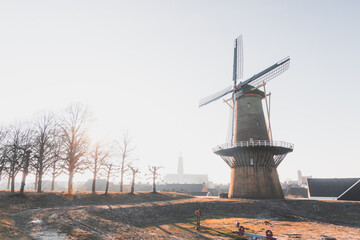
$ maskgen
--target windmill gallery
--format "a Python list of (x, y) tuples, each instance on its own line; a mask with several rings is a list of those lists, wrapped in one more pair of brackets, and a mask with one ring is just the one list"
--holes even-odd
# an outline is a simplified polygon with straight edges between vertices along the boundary
[[(226, 143), (218, 146), (213, 149), (214, 153), (220, 156), (231, 168), (231, 178), (228, 198), (283, 198), (283, 195), (277, 171), (277, 168), (288, 153), (293, 151), (293, 144), (273, 140), (270, 122), (270, 94), (267, 94), (265, 86), (267, 82), (276, 77), (288, 69), (290, 64), (290, 58), (288, 57), (278, 62), (246, 80), (241, 82), (243, 71), (243, 52), (242, 35), (235, 39), (234, 53), (233, 80), (232, 85), (214, 94), (200, 100), (199, 107), (203, 106), (214, 101), (231, 94), (231, 98), (223, 100), (230, 108), (230, 114), (229, 129)], [(266, 122), (262, 104), (263, 99), (265, 100), (267, 113), (267, 120)], [(264, 91), (260, 90), (262, 87)]]

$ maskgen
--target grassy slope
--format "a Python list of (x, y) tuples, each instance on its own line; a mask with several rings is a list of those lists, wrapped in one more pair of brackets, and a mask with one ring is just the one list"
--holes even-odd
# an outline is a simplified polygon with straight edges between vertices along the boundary
[(12, 217), (11, 216), (11, 207), (7, 202), (3, 200), (2, 195), (0, 198), (0, 239), (4, 240), (13, 239), (22, 239), (26, 240), (29, 239), (23, 231), (17, 226), (16, 226), (14, 221)]
[[(83, 239), (100, 239), (107, 234), (121, 238), (131, 239), (135, 238), (148, 239), (168, 239), (170, 235), (188, 239), (204, 238), (209, 239), (224, 239), (237, 237), (231, 232), (235, 230), (234, 223), (239, 219), (250, 232), (263, 233), (265, 229), (271, 229), (283, 239), (352, 239), (351, 236), (360, 236), (360, 202), (323, 201), (305, 200), (272, 200), (190, 199), (188, 195), (169, 193), (164, 194), (138, 193), (134, 195), (113, 193), (108, 196), (100, 195), (92, 195), (84, 192), (78, 193), (72, 198), (67, 198), (66, 194), (61, 192), (37, 194), (29, 193), (24, 197), (12, 195), (8, 192), (0, 192), (0, 211), (1, 225), (0, 239), (14, 239), (5, 236), (13, 236), (18, 233), (17, 239), (27, 239), (21, 230), (12, 224), (12, 218), (9, 214), (14, 213), (18, 210), (16, 222), (21, 226), (33, 219), (42, 219), (56, 229), (63, 228), (66, 233), (76, 238), (84, 235)], [(201, 208), (203, 212), (202, 223), (203, 228), (199, 231), (194, 231), (194, 210)], [(317, 237), (311, 238), (312, 234)]]
[(21, 196), (17, 193), (13, 194), (8, 191), (0, 191), (0, 240), (15, 239), (27, 240), (31, 238), (23, 231), (22, 225), (26, 223), (21, 220), (21, 227), (15, 224), (14, 214), (31, 209), (44, 208), (71, 207), (78, 206), (101, 205), (127, 204), (132, 203), (138, 203), (156, 201), (164, 201), (176, 199), (191, 198), (188, 195), (171, 193), (157, 194), (141, 192), (136, 194), (120, 193), (110, 193), (107, 195), (100, 194), (94, 195), (88, 192), (78, 192), (69, 198), (65, 192), (47, 192), (43, 193), (27, 192), (25, 195)]
[(155, 194), (147, 192), (138, 192), (134, 194), (122, 193), (109, 193), (108, 195), (98, 194), (94, 195), (89, 192), (77, 192), (69, 198), (66, 192), (59, 192), (61, 191), (39, 193), (33, 192), (27, 192), (23, 197), (16, 193), (12, 194), (8, 191), (0, 191), (0, 199), (2, 204), (1, 208), (22, 209), (43, 208), (88, 205), (105, 205), (135, 203), (150, 201), (162, 201), (178, 199), (191, 198), (189, 195), (176, 193), (157, 193)]

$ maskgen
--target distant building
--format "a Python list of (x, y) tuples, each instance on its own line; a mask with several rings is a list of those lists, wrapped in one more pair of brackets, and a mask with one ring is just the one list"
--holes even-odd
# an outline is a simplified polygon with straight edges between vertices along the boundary
[(177, 174), (166, 174), (163, 179), (163, 181), (167, 184), (207, 184), (208, 182), (208, 178), (207, 174), (184, 174), (183, 159), (183, 158), (180, 152), (180, 156), (178, 160), (178, 169)]
[[(136, 185), (135, 183), (134, 190), (137, 191), (152, 191), (153, 185), (151, 184), (146, 183), (146, 184), (141, 183), (137, 183)], [(129, 189), (131, 189), (131, 185), (129, 185)], [(156, 191), (158, 187), (157, 186), (159, 185), (156, 185)]]
[(307, 185), (307, 180), (308, 178), (312, 178), (312, 176), (302, 176), (302, 173), (299, 169), (297, 173), (298, 175), (298, 179), (297, 183), (299, 186), (303, 186), (306, 187)]
[(284, 189), (283, 187), (283, 193), (285, 197), (305, 198), (308, 198), (308, 189), (303, 187), (296, 187), (290, 186)]
[(210, 188), (209, 186), (208, 190), (211, 194), (211, 196), (219, 196), (220, 193), (228, 193), (229, 189), (229, 185), (223, 185), (219, 184), (221, 185), (216, 185)]
[(294, 181), (290, 179), (287, 179), (283, 182), (281, 182), (281, 185), (283, 189), (289, 188), (292, 187), (299, 187), (298, 182), (296, 181)]
[(308, 178), (308, 190), (309, 198), (315, 199), (326, 200), (343, 200), (360, 201), (360, 178)]
[(295, 181), (288, 179), (281, 183), (283, 193), (285, 197), (289, 197), (294, 198), (292, 197), (299, 198), (308, 198), (307, 179), (312, 177), (310, 176), (302, 176), (302, 174), (300, 170), (298, 170), (297, 173), (297, 181)]
[(159, 191), (164, 192), (172, 192), (185, 193), (190, 195), (199, 196), (205, 196), (209, 195), (209, 192), (207, 188), (204, 184), (167, 184), (163, 185), (158, 185), (157, 188)]

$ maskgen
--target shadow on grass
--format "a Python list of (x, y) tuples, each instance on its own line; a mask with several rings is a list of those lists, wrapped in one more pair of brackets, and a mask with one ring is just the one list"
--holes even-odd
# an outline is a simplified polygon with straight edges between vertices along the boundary
[(194, 230), (196, 231), (192, 231), (184, 227), (180, 226), (179, 225), (174, 223), (175, 224), (171, 224), (171, 225), (180, 229), (188, 232), (196, 236), (197, 239), (212, 239), (207, 237), (206, 237), (196, 232), (198, 230), (195, 230), (195, 224), (194, 226)]
[(170, 235), (172, 235), (172, 233), (166, 230), (159, 225), (154, 225), (155, 227), (166, 233)]
[(151, 192), (136, 192), (133, 194), (112, 192), (107, 195), (100, 194), (103, 192), (97, 192), (94, 194), (90, 192), (76, 192), (69, 196), (65, 191), (48, 191), (40, 193), (37, 193), (33, 191), (28, 191), (23, 194), (25, 195), (20, 195), (18, 191), (12, 193), (9, 191), (0, 191), (0, 202), (5, 203), (2, 205), (13, 206), (26, 204), (26, 208), (39, 208), (62, 207), (84, 206), (93, 205), (106, 205), (129, 204), (133, 204), (147, 202), (165, 201), (189, 199), (193, 198), (193, 196), (175, 193), (157, 193), (155, 194)]
[[(273, 221), (304, 222), (312, 222), (327, 223), (345, 226), (359, 226), (360, 222), (360, 202), (337, 202), (306, 200), (290, 200), (258, 200), (220, 201), (222, 200), (207, 201), (161, 202), (161, 201), (136, 204), (129, 204), (129, 206), (122, 206), (102, 216), (108, 220), (126, 223), (134, 226), (143, 228), (158, 225), (178, 223), (186, 223), (195, 219), (194, 210), (201, 208), (203, 212), (202, 219), (243, 218)], [(100, 213), (105, 210), (98, 209), (95, 214)]]
[[(237, 239), (245, 239), (245, 238), (238, 236), (231, 232), (231, 230), (225, 229), (222, 232), (221, 229), (215, 229), (211, 228), (201, 225), (200, 230), (196, 230), (196, 222), (193, 218), (190, 218), (186, 219), (179, 219), (178, 221), (174, 222), (163, 222), (163, 224), (156, 224), (151, 226), (151, 227), (155, 227), (163, 231), (168, 234), (173, 235), (175, 233), (171, 232), (171, 228), (174, 227), (192, 234), (197, 239), (211, 239), (219, 237), (223, 237)], [(209, 219), (220, 219), (225, 217), (217, 216), (212, 216), (208, 218), (202, 218), (202, 220)], [(165, 230), (162, 225), (166, 225), (170, 228), (167, 230)], [(204, 236), (204, 234), (210, 236), (211, 236), (211, 238)], [(184, 226), (180, 226), (183, 225), (181, 224), (189, 226), (188, 227)], [(180, 234), (175, 234), (178, 235)]]
[(234, 236), (234, 234), (226, 233), (228, 232), (223, 232), (210, 228), (203, 226), (200, 227), (202, 233), (203, 232), (208, 233), (210, 235), (215, 235), (224, 237), (228, 237), (233, 238)]
[(4, 240), (17, 239), (25, 240), (30, 239), (28, 240), (32, 239), (23, 231), (23, 229), (15, 225), (8, 212), (6, 211), (1, 211), (0, 209), (0, 239)]

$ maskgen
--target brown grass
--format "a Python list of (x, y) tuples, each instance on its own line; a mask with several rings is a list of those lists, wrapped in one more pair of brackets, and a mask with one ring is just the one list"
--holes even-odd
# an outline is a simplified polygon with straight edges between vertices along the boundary
[(146, 228), (150, 231), (159, 232), (164, 232), (177, 237), (184, 237), (188, 239), (246, 239), (248, 238), (238, 236), (234, 231), (237, 229), (236, 225), (236, 221), (239, 221), (245, 228), (245, 232), (257, 234), (265, 236), (265, 230), (271, 230), (274, 234), (274, 236), (280, 239), (317, 239), (315, 240), (345, 239), (354, 240), (359, 239), (360, 234), (360, 230), (355, 228), (315, 222), (311, 221), (305, 222), (279, 221), (267, 219), (235, 218), (206, 218), (201, 221), (201, 227), (198, 232), (195, 228), (195, 219), (190, 219), (186, 222), (157, 225)]
[(0, 239), (2, 240), (15, 239), (29, 239), (24, 233), (19, 226), (17, 226), (11, 216), (11, 212), (10, 212), (9, 208), (3, 207), (3, 204), (0, 204)]
[(296, 195), (286, 195), (285, 198), (290, 199), (303, 198), (302, 196)]
[[(234, 233), (236, 221), (240, 221), (249, 233), (264, 234), (267, 229), (272, 230), (276, 236), (282, 239), (314, 239), (318, 240), (351, 239), (359, 239), (360, 233), (360, 202), (330, 201), (302, 200), (303, 199), (267, 200), (224, 199), (190, 198), (184, 194), (168, 193), (164, 194), (138, 193), (133, 195), (113, 193), (109, 196), (97, 195), (92, 195), (86, 192), (79, 192), (71, 199), (66, 198), (66, 193), (28, 193), (24, 198), (4, 192), (0, 192), (1, 209), (0, 214), (3, 214), (1, 226), (6, 230), (7, 238), (0, 239), (12, 239), (9, 235), (19, 239), (14, 233), (26, 240), (31, 232), (36, 235), (48, 231), (59, 231), (70, 239), (170, 239), (174, 238), (183, 239), (244, 239)], [(194, 211), (200, 208), (203, 212), (200, 231), (195, 230), (195, 216)], [(41, 219), (45, 224), (37, 225), (30, 225), (29, 221)]]

